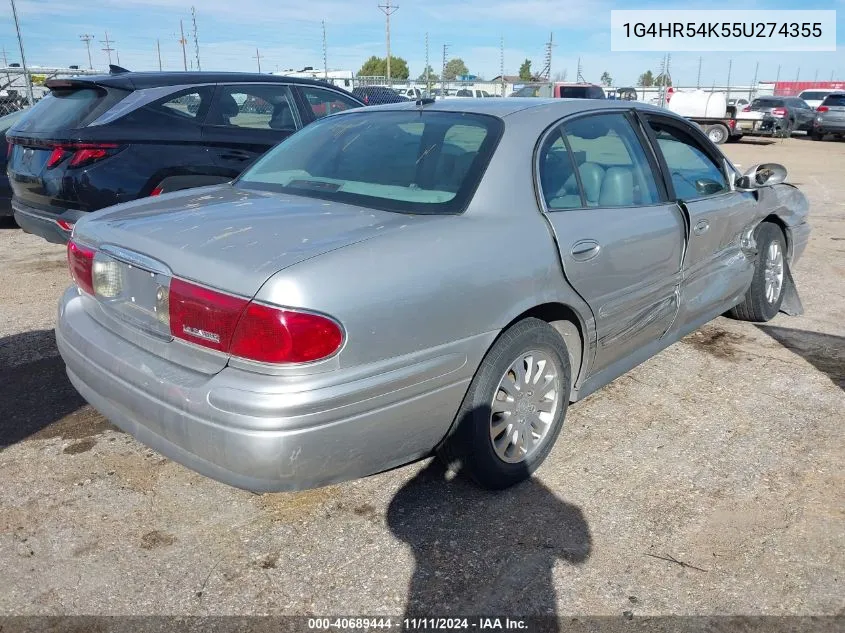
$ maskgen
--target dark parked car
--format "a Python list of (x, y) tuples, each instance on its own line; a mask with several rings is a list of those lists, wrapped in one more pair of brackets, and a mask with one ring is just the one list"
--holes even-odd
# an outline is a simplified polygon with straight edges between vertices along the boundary
[[(815, 114), (808, 104), (801, 99), (794, 97), (776, 97), (760, 97), (753, 100), (750, 105), (743, 108), (743, 112), (761, 112), (771, 119), (769, 126), (783, 131), (788, 134), (796, 130), (811, 131)], [(759, 129), (766, 131), (765, 124)]]
[(9, 177), (13, 194), (12, 205), (16, 221), (24, 230), (56, 243), (66, 242), (77, 219), (87, 212), (152, 195), (229, 181), (240, 174), (254, 159), (301, 127), (327, 114), (364, 105), (359, 99), (340, 89), (313, 80), (269, 75), (240, 73), (145, 73), (115, 72), (111, 75), (49, 80), (50, 94), (33, 107), (8, 133), (12, 147), (9, 157)]
[(9, 128), (17, 122), (25, 112), (25, 110), (19, 110), (0, 118), (0, 217), (12, 216), (11, 198), (12, 194), (8, 178), (6, 173), (8, 152), (8, 144), (6, 140), (6, 135)]
[(817, 107), (812, 136), (813, 140), (823, 140), (827, 134), (833, 134), (836, 138), (841, 139), (845, 134), (845, 92), (840, 93), (834, 93), (825, 97), (821, 104)]
[(354, 89), (351, 93), (368, 105), (379, 105), (383, 104), (404, 102), (410, 99), (399, 94), (391, 88), (384, 86), (363, 86)]

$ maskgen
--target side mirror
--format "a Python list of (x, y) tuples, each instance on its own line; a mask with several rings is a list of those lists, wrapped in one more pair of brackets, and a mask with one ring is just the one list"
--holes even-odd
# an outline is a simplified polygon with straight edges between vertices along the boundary
[(787, 175), (787, 171), (785, 167), (779, 164), (773, 163), (764, 163), (752, 167), (745, 172), (736, 182), (736, 188), (744, 190), (750, 190), (773, 185), (785, 182)]

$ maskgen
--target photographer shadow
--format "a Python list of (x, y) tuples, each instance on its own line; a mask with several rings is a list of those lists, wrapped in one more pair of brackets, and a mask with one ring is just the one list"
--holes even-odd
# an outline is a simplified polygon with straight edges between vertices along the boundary
[(393, 534), (411, 547), (416, 558), (404, 617), (495, 616), (548, 616), (556, 614), (556, 596), (553, 580), (553, 568), (557, 559), (572, 564), (582, 564), (591, 554), (591, 537), (587, 522), (579, 508), (560, 499), (540, 482), (532, 478), (503, 491), (484, 490), (460, 476), (449, 479), (446, 468), (435, 458), (394, 496), (387, 511), (387, 522)]

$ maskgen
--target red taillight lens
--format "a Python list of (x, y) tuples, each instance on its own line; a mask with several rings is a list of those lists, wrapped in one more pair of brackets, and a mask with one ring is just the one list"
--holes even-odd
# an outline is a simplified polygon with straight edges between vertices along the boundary
[(744, 112), (749, 112), (751, 111), (751, 107), (750, 105), (746, 105), (742, 110)]
[(235, 332), (230, 353), (235, 356), (266, 363), (298, 363), (311, 362), (331, 356), (339, 349), (343, 341), (343, 332), (338, 324), (325, 316), (311, 313), (286, 310), (254, 303), (250, 303), (244, 312)]
[(786, 109), (784, 108), (774, 108), (772, 111), (772, 115), (776, 117), (782, 117), (786, 116)]
[(61, 146), (56, 146), (51, 153), (47, 161), (46, 166), (48, 168), (52, 168), (56, 166), (63, 160), (65, 156), (67, 151), (65, 147)]
[(75, 223), (68, 222), (65, 220), (57, 220), (56, 223), (61, 229), (67, 232), (72, 232)]
[(77, 244), (73, 240), (69, 240), (67, 246), (67, 254), (69, 270), (74, 281), (80, 289), (90, 294), (94, 294), (92, 274), (93, 262), (95, 251), (90, 248)]
[(332, 355), (339, 349), (343, 341), (342, 328), (330, 318), (317, 314), (280, 309), (255, 303), (195, 285), (179, 279), (173, 279), (170, 284), (169, 301), (170, 331), (174, 337), (241, 358), (266, 363), (299, 363), (316, 361)]
[(78, 149), (73, 155), (69, 164), (70, 167), (78, 167), (95, 162), (109, 155), (109, 148), (99, 147), (93, 148)]
[(817, 107), (817, 112), (827, 112), (829, 111), (829, 107), (827, 106), (821, 105)]
[(13, 146), (13, 142), (7, 142), (7, 163), (10, 158), (12, 153)]
[(240, 317), (248, 303), (246, 299), (235, 297), (204, 288), (179, 279), (173, 279), (170, 284), (169, 297), (170, 331), (173, 336), (208, 348), (228, 353), (234, 331)]
[(152, 191), (150, 194), (151, 197), (160, 195), (163, 191), (163, 187), (161, 186), (156, 186)]

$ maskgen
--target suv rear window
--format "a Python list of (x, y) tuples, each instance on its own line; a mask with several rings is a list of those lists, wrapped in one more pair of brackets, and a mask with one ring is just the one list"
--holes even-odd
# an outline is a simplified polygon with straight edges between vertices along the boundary
[(758, 98), (753, 101), (751, 105), (751, 109), (758, 108), (762, 108), (783, 107), (785, 104), (784, 99), (768, 98)]
[(14, 134), (29, 133), (43, 133), (50, 134), (65, 130), (83, 128), (103, 112), (126, 96), (127, 92), (120, 90), (108, 90), (98, 87), (66, 89), (55, 89), (33, 106), (21, 122), (13, 127)]
[(799, 94), (799, 98), (806, 100), (821, 100), (825, 98), (830, 92), (824, 91), (804, 91)]
[(274, 191), (391, 211), (418, 214), (445, 214), (462, 212), (470, 200), (492, 155), (503, 128), (502, 120), (490, 116), (464, 113), (430, 112), (412, 110), (371, 113), (359, 112), (327, 118), (306, 127), (270, 151), (238, 179), (236, 186)]
[(837, 94), (833, 95), (830, 95), (825, 98), (822, 105), (826, 106), (841, 107), (845, 107), (845, 94)]

